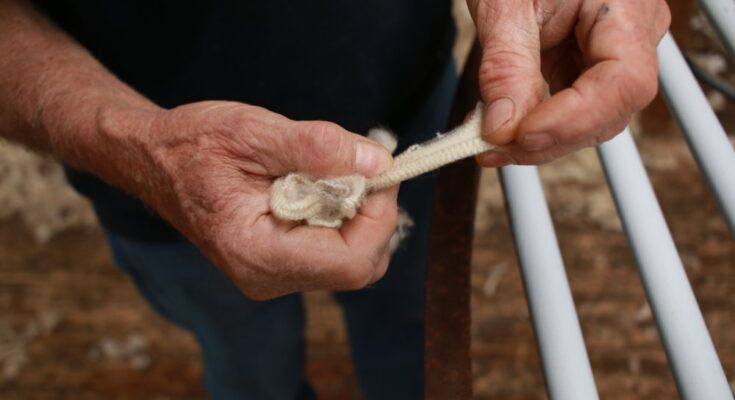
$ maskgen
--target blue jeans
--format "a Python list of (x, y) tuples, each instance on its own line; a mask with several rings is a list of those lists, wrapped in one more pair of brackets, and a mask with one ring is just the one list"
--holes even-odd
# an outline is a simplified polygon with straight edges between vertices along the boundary
[[(304, 308), (301, 294), (294, 294), (263, 302), (249, 300), (189, 242), (151, 243), (130, 240), (108, 231), (107, 236), (115, 262), (129, 274), (140, 291), (156, 311), (169, 320), (194, 334), (202, 350), (205, 370), (205, 382), (212, 399), (309, 399), (314, 397), (305, 380)], [(428, 233), (435, 180), (435, 175), (427, 175), (402, 184), (398, 202), (412, 216), (416, 224), (407, 240), (394, 255), (387, 273), (383, 279), (368, 289), (333, 294), (344, 311), (359, 382), (367, 399), (423, 399), (423, 295)], [(414, 117), (409, 121), (398, 121), (391, 127), (400, 133), (399, 150), (413, 143), (424, 140), (444, 129), (457, 80), (454, 65), (450, 60), (437, 84), (427, 92), (422, 105), (409, 113)]]

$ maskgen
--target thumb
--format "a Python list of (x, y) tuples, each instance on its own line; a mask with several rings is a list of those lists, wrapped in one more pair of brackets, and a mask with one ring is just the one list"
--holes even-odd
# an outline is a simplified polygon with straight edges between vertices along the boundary
[(543, 79), (540, 68), (540, 29), (537, 21), (533, 0), (519, 1), (488, 1), (480, 2), (475, 16), (478, 29), (478, 36), (483, 50), (479, 76), (479, 84), (482, 98), (485, 104), (482, 130), (484, 139), (496, 145), (507, 144), (514, 139), (515, 129), (521, 119), (543, 99)]
[(294, 122), (288, 134), (283, 136), (282, 146), (284, 158), (282, 162), (285, 168), (290, 172), (298, 171), (316, 176), (337, 176), (359, 174), (368, 177), (372, 177), (389, 168), (392, 164), (392, 157), (385, 147), (362, 136), (352, 133), (333, 123), (322, 121), (306, 121), (304, 122)]

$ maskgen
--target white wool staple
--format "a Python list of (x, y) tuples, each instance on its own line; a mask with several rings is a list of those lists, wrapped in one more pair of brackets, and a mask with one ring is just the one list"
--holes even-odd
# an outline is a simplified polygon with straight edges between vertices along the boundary
[(401, 247), (404, 241), (411, 233), (411, 229), (415, 224), (413, 220), (407, 212), (403, 209), (399, 207), (396, 228), (394, 232), (389, 241), (389, 248), (390, 254), (392, 254)]
[(394, 133), (387, 129), (382, 127), (378, 127), (370, 130), (368, 133), (367, 137), (376, 142), (382, 145), (392, 154), (394, 153), (397, 147), (398, 142), (396, 137)]
[[(276, 180), (271, 189), (270, 207), (274, 215), (282, 220), (299, 221), (306, 221), (308, 225), (335, 228), (341, 227), (343, 219), (354, 217), (368, 193), (396, 185), (404, 181), (462, 159), (490, 150), (494, 147), (483, 140), (481, 134), (482, 107), (479, 103), (474, 113), (465, 123), (445, 134), (440, 134), (425, 143), (413, 145), (395, 158), (392, 168), (377, 176), (370, 179), (357, 175), (327, 178), (317, 178), (296, 172)], [(388, 130), (381, 128), (373, 128), (368, 137), (382, 144), (392, 153), (396, 147), (396, 139)]]

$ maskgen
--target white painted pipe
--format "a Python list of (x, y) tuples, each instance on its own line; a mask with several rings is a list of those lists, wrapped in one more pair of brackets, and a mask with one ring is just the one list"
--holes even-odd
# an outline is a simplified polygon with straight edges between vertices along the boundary
[(592, 372), (552, 222), (536, 168), (527, 166), (509, 166), (501, 169), (500, 173), (518, 255), (528, 303), (541, 356), (549, 398), (556, 400), (596, 400), (598, 396)]
[(735, 0), (698, 0), (700, 8), (705, 14), (710, 21), (717, 32), (721, 40), (723, 45), (729, 52), (732, 57), (735, 58)]
[[(731, 232), (735, 237), (735, 151), (722, 126), (719, 122), (675, 42), (668, 32), (658, 47), (659, 69), (659, 76), (662, 92), (679, 124), (692, 151), (724, 215)], [(731, 22), (735, 26), (735, 19)]]
[(630, 133), (627, 129), (614, 139), (599, 146), (598, 151), (621, 218), (638, 264), (640, 274), (681, 397), (688, 400), (732, 400), (733, 396), (674, 243)]

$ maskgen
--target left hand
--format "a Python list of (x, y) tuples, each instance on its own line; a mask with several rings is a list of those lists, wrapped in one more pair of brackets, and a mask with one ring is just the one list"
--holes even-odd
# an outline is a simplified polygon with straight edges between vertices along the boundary
[[(500, 147), (478, 156), (481, 166), (494, 167), (510, 164), (542, 164), (586, 146), (596, 145), (612, 138), (626, 126), (632, 115), (650, 103), (657, 92), (657, 68), (656, 47), (670, 24), (670, 13), (665, 0), (468, 0), (468, 5), (477, 26), (478, 37), (483, 50), (479, 80), (484, 105), (483, 138)], [(544, 101), (544, 79), (548, 82), (552, 96)]]

